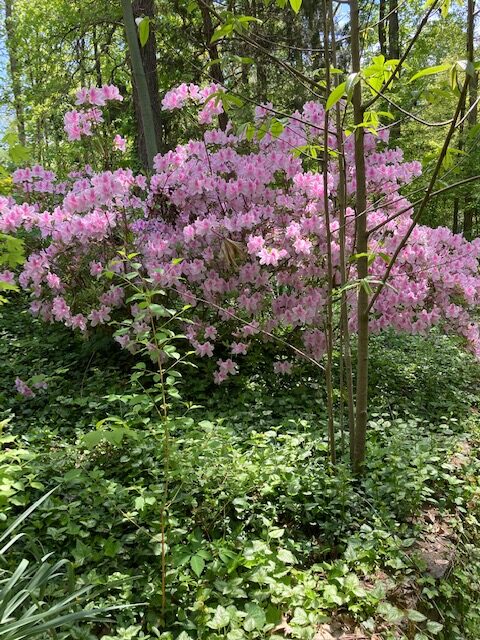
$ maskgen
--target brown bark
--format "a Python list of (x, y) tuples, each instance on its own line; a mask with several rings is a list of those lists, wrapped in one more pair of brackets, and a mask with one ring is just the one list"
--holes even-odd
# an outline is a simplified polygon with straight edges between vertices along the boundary
[[(364, 132), (363, 126), (359, 126), (355, 132), (356, 205), (356, 242), (355, 253), (359, 256), (356, 261), (358, 279), (360, 283), (357, 296), (357, 381), (356, 398), (356, 412), (354, 458), (353, 466), (355, 473), (362, 473), (366, 452), (366, 440), (368, 397), (368, 361), (369, 339), (369, 297), (366, 287), (361, 285), (362, 280), (366, 279), (368, 275), (368, 267), (367, 254), (368, 250), (366, 173), (365, 167)], [(354, 73), (359, 73), (361, 68), (359, 9), (358, 0), (350, 0), (352, 68)], [(364, 118), (364, 109), (362, 104), (361, 83), (357, 82), (354, 89), (352, 99), (355, 125), (360, 125)]]
[(398, 0), (389, 0), (388, 35), (388, 53), (389, 59), (400, 59), (399, 31), (398, 4)]
[(386, 0), (380, 0), (379, 9), (378, 39), (379, 41), (380, 51), (382, 55), (387, 56), (386, 37), (385, 21), (386, 9)]
[[(161, 103), (159, 93), (157, 65), (157, 51), (155, 31), (153, 22), (156, 14), (154, 0), (133, 0), (132, 7), (134, 18), (147, 17), (152, 21), (148, 39), (145, 45), (140, 51), (145, 74), (153, 117), (157, 147), (160, 152), (166, 150), (163, 132)], [(135, 76), (133, 76), (133, 93), (134, 109), (137, 126), (137, 147), (138, 153), (141, 163), (144, 168), (148, 168), (148, 159), (145, 139), (145, 135), (142, 124), (142, 118), (138, 88), (135, 81)]]

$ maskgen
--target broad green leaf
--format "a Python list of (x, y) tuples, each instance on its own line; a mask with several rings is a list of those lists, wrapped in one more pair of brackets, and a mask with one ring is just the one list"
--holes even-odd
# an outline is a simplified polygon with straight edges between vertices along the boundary
[(190, 561), (190, 565), (197, 577), (200, 577), (205, 567), (205, 560), (199, 555), (195, 555), (191, 557)]
[(218, 605), (215, 611), (212, 619), (207, 624), (208, 627), (217, 630), (221, 629), (225, 627), (229, 624), (230, 620), (230, 615), (228, 611), (222, 606)]
[(148, 40), (150, 32), (150, 20), (148, 17), (144, 17), (138, 24), (138, 30), (139, 40), (142, 47), (144, 47)]
[(431, 621), (429, 620), (426, 624), (427, 630), (431, 633), (435, 635), (439, 633), (443, 628), (442, 624), (435, 621)]
[(443, 64), (423, 69), (415, 74), (410, 78), (409, 82), (411, 82), (422, 77), (439, 74), (450, 69), (452, 64), (446, 63)]
[(270, 131), (271, 135), (276, 138), (281, 135), (284, 129), (284, 125), (277, 119), (273, 119), (271, 124)]
[(9, 148), (8, 152), (9, 156), (13, 163), (19, 164), (28, 160), (30, 156), (30, 152), (28, 148), (20, 144), (17, 144)]
[(347, 94), (347, 98), (350, 100), (353, 94), (353, 91), (356, 84), (360, 81), (360, 77), (358, 73), (352, 73), (350, 74), (349, 74), (345, 83), (345, 93)]
[(413, 609), (408, 609), (407, 612), (407, 618), (412, 621), (415, 622), (422, 622), (426, 620), (427, 619), (425, 615), (418, 611)]
[(287, 564), (294, 564), (296, 563), (296, 559), (294, 555), (288, 550), (283, 548), (280, 548), (277, 554), (278, 559), (283, 562)]
[(294, 12), (298, 14), (298, 13), (300, 10), (302, 4), (302, 0), (289, 0), (291, 8), (292, 8)]
[(336, 87), (330, 94), (327, 100), (326, 106), (326, 110), (330, 109), (342, 98), (345, 93), (346, 82), (343, 82)]
[(395, 624), (403, 620), (404, 616), (401, 610), (387, 602), (383, 602), (378, 605), (377, 609), (377, 613), (379, 614), (388, 622)]
[(232, 34), (234, 26), (232, 23), (227, 23), (218, 28), (213, 34), (210, 42), (213, 43), (223, 38), (224, 37)]
[(266, 623), (266, 616), (265, 612), (258, 604), (248, 603), (245, 607), (245, 609), (247, 616), (244, 621), (243, 627), (248, 633), (255, 630), (261, 630)]

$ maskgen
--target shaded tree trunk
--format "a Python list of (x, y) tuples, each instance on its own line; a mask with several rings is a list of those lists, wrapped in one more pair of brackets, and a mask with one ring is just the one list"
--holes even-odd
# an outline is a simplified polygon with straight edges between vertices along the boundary
[[(161, 103), (159, 94), (157, 60), (157, 49), (154, 22), (156, 13), (154, 0), (133, 0), (132, 7), (134, 18), (148, 17), (151, 21), (149, 36), (145, 45), (140, 48), (141, 57), (144, 69), (152, 113), (155, 133), (155, 139), (157, 147), (159, 151), (166, 151), (165, 147), (163, 131)], [(147, 155), (145, 134), (142, 126), (138, 129), (137, 144), (138, 153), (143, 166), (147, 167)], [(134, 109), (137, 122), (142, 122), (141, 115), (139, 95), (139, 88), (135, 81), (133, 85)]]
[(380, 51), (382, 55), (387, 56), (386, 37), (385, 23), (386, 7), (386, 0), (380, 0), (379, 9), (378, 39), (379, 41)]
[[(467, 19), (467, 57), (470, 62), (474, 62), (475, 51), (474, 40), (475, 18), (475, 0), (468, 0), (467, 9), (468, 18)], [(469, 105), (471, 110), (467, 117), (468, 127), (466, 128), (471, 128), (476, 125), (478, 110), (475, 104), (478, 93), (478, 75), (476, 71), (470, 79), (469, 86)], [(473, 224), (475, 209), (475, 205), (470, 196), (465, 196), (464, 208), (463, 234), (467, 240), (471, 240), (473, 236)]]
[(97, 86), (102, 86), (103, 82), (100, 58), (98, 49), (98, 45), (97, 32), (95, 25), (93, 28), (92, 39), (94, 54), (94, 66)]
[[(134, 85), (134, 100), (138, 126), (137, 127), (139, 140), (143, 135), (145, 147), (145, 154), (140, 156), (143, 166), (148, 170), (153, 167), (153, 159), (158, 150), (153, 112), (147, 78), (140, 48), (131, 0), (122, 0), (122, 9)], [(139, 152), (144, 150), (139, 141)], [(156, 77), (156, 61), (155, 63), (155, 79)]]
[[(356, 200), (356, 241), (355, 252), (358, 256), (356, 261), (359, 284), (357, 298), (357, 376), (355, 438), (353, 467), (355, 473), (361, 473), (365, 462), (368, 398), (368, 363), (369, 341), (369, 296), (366, 286), (361, 286), (361, 281), (366, 279), (368, 275), (368, 265), (367, 200), (365, 159), (364, 136), (364, 129), (362, 125), (356, 130), (355, 137)], [(361, 68), (359, 9), (358, 0), (350, 0), (352, 72), (359, 73)], [(354, 89), (352, 99), (355, 125), (362, 124), (364, 117), (364, 109), (362, 102), (361, 83), (357, 82)]]
[(14, 33), (14, 23), (12, 17), (14, 0), (5, 0), (5, 24), (7, 39), (7, 47), (9, 62), (9, 67), (13, 98), (14, 107), (16, 118), (16, 122), (19, 140), (22, 145), (26, 145), (25, 118), (21, 92), (21, 83), (19, 73), (19, 68), (15, 50)]
[[(201, 13), (203, 26), (203, 35), (206, 48), (211, 62), (213, 63), (210, 68), (210, 74), (213, 80), (222, 86), (224, 83), (224, 75), (219, 61), (220, 57), (217, 45), (217, 43), (212, 43), (211, 39), (214, 33), (214, 29), (208, 5), (210, 4), (210, 0), (203, 1), (199, 1), (198, 5)], [(219, 125), (222, 130), (226, 129), (228, 118), (225, 113), (221, 113), (218, 117)]]
[[(400, 57), (399, 22), (398, 9), (398, 0), (389, 0), (388, 32), (388, 59), (399, 59)], [(401, 131), (399, 121), (391, 127), (390, 137), (393, 140), (397, 139), (400, 135)], [(395, 121), (398, 120), (400, 116), (400, 112), (390, 109), (393, 113)]]

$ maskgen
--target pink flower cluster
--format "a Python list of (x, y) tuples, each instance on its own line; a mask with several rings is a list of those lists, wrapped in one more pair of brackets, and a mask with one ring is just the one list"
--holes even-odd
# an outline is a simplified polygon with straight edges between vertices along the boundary
[(94, 127), (103, 121), (102, 111), (97, 107), (104, 107), (108, 101), (122, 101), (123, 99), (117, 87), (113, 85), (105, 85), (100, 88), (93, 87), (79, 89), (76, 96), (76, 105), (91, 105), (91, 108), (80, 111), (75, 109), (65, 113), (64, 120), (64, 127), (69, 141), (74, 141), (79, 140), (84, 136), (92, 136)]
[[(310, 101), (285, 124), (282, 134), (255, 138), (249, 143), (229, 126), (226, 131), (206, 129), (201, 140), (193, 140), (155, 158), (155, 172), (150, 180), (124, 169), (94, 173), (88, 168), (62, 183), (43, 169), (21, 170), (14, 179), (29, 194), (37, 181), (48, 180), (55, 203), (45, 211), (40, 201), (19, 204), (4, 198), (0, 203), (0, 232), (35, 231), (37, 239), (19, 277), (20, 285), (31, 292), (33, 314), (85, 331), (119, 317), (134, 316), (127, 332), (117, 338), (122, 346), (131, 350), (148, 332), (149, 316), (125, 305), (128, 294), (120, 276), (130, 267), (117, 257), (126, 240), (135, 247), (142, 270), (157, 286), (168, 291), (173, 301), (193, 306), (193, 321), (184, 332), (199, 357), (216, 358), (215, 381), (219, 383), (238, 372), (238, 362), (247, 356), (253, 345), (278, 334), (318, 361), (326, 351), (325, 316), (329, 286), (326, 267), (327, 233), (324, 211), (324, 176), (304, 164), (293, 150), (316, 141), (323, 145), (323, 106)], [(389, 328), (412, 333), (425, 333), (435, 326), (460, 335), (480, 358), (480, 333), (473, 316), (480, 302), (480, 240), (469, 242), (445, 228), (433, 229), (418, 225), (392, 270), (390, 285), (382, 290), (372, 311), (371, 327), (374, 332)], [(385, 257), (393, 254), (411, 221), (412, 209), (398, 190), (421, 174), (420, 163), (404, 161), (401, 150), (387, 148), (388, 133), (382, 131), (378, 137), (366, 135), (368, 194), (368, 225), (371, 230), (369, 252), (375, 257), (369, 268), (373, 287), (385, 275)], [(334, 288), (340, 285), (339, 213), (336, 204), (339, 179), (336, 161), (331, 161), (327, 178)], [(353, 136), (344, 139), (348, 201), (346, 231), (347, 255), (354, 255), (356, 179)], [(183, 85), (165, 96), (163, 103), (165, 109), (180, 108), (189, 101), (218, 113), (215, 100), (205, 100), (219, 89), (213, 84), (205, 89)], [(279, 376), (292, 372), (291, 351), (288, 360), (278, 359), (274, 368)], [(348, 291), (351, 331), (355, 331), (355, 287)], [(82, 103), (98, 105), (98, 93), (81, 95)], [(258, 122), (269, 116), (268, 106), (256, 112)], [(328, 144), (335, 150), (338, 140), (333, 130)], [(349, 264), (349, 279), (356, 280), (354, 261)], [(106, 271), (114, 274), (113, 280), (102, 275)], [(76, 294), (88, 288), (89, 296)]]
[(108, 101), (123, 101), (123, 98), (120, 93), (118, 88), (114, 85), (104, 85), (98, 89), (97, 87), (81, 88), (77, 91), (75, 105), (81, 105), (86, 104), (96, 106), (105, 106)]
[(162, 106), (164, 110), (173, 110), (182, 108), (190, 101), (196, 104), (205, 104), (198, 114), (198, 120), (200, 124), (211, 124), (214, 116), (221, 114), (224, 111), (221, 99), (222, 88), (214, 82), (202, 89), (196, 85), (192, 84), (188, 85), (184, 83), (166, 93), (162, 101)]

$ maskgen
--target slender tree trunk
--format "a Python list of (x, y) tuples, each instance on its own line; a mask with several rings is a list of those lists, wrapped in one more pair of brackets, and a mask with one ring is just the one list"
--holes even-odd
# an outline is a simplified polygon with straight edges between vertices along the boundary
[[(356, 204), (356, 245), (355, 252), (358, 256), (356, 261), (358, 278), (360, 282), (357, 297), (357, 333), (358, 337), (357, 358), (356, 420), (355, 431), (354, 462), (353, 466), (356, 473), (361, 473), (364, 464), (366, 449), (367, 414), (368, 394), (368, 360), (369, 338), (369, 296), (366, 286), (362, 286), (368, 275), (368, 264), (367, 257), (368, 247), (367, 216), (366, 212), (367, 202), (364, 139), (364, 130), (361, 125), (355, 132)], [(358, 0), (350, 0), (352, 69), (354, 73), (359, 73), (361, 66), (359, 10)], [(354, 114), (354, 124), (362, 124), (364, 117), (364, 109), (362, 103), (361, 83), (357, 82), (354, 89), (352, 99)]]
[(14, 106), (16, 118), (16, 123), (19, 141), (22, 145), (26, 145), (25, 120), (23, 102), (21, 92), (21, 83), (18, 62), (16, 55), (16, 51), (14, 27), (14, 22), (12, 18), (14, 0), (5, 0), (5, 24), (7, 39), (7, 47), (9, 62), (9, 67)]
[(385, 23), (386, 7), (386, 0), (380, 0), (379, 7), (379, 16), (378, 33), (378, 37), (381, 55), (387, 56), (386, 37)]
[[(340, 394), (343, 390), (342, 385), (344, 379), (346, 383), (348, 416), (349, 434), (349, 446), (350, 460), (353, 465), (354, 458), (355, 430), (355, 411), (350, 333), (348, 321), (348, 303), (346, 291), (342, 290), (341, 297), (341, 306), (340, 329), (341, 356), (344, 364), (340, 384)], [(335, 123), (336, 127), (338, 159), (339, 181), (337, 192), (337, 205), (339, 212), (339, 238), (340, 260), (340, 284), (343, 289), (347, 282), (346, 251), (346, 205), (347, 201), (346, 180), (346, 170), (342, 121), (342, 108), (339, 101), (336, 105)], [(332, 61), (332, 66), (337, 69), (337, 59), (335, 25), (330, 1), (330, 17)], [(338, 86), (339, 76), (335, 75), (334, 82)], [(343, 418), (343, 410), (340, 417)]]
[(458, 233), (459, 225), (459, 198), (455, 197), (453, 205), (452, 229), (452, 233), (454, 233), (454, 234)]
[[(210, 69), (210, 74), (213, 80), (222, 86), (224, 83), (224, 77), (220, 62), (219, 61), (220, 57), (217, 43), (212, 43), (211, 39), (214, 33), (214, 29), (208, 5), (211, 3), (211, 0), (206, 0), (206, 3), (201, 1), (197, 3), (201, 13), (203, 25), (203, 32), (205, 45), (212, 63)], [(219, 125), (222, 130), (225, 130), (229, 119), (225, 113), (221, 113), (218, 117)]]
[(98, 47), (97, 31), (96, 26), (93, 26), (92, 39), (94, 55), (94, 64), (96, 80), (97, 86), (101, 87), (103, 83), (102, 73), (101, 68), (101, 63), (99, 54)]
[[(148, 88), (155, 132), (155, 139), (158, 150), (165, 151), (164, 135), (162, 117), (162, 112), (159, 92), (157, 62), (157, 48), (154, 22), (156, 14), (154, 0), (133, 0), (132, 7), (134, 19), (148, 17), (151, 21), (149, 35), (148, 39), (144, 46), (140, 47), (140, 51), (143, 67), (145, 72), (146, 82)], [(147, 155), (146, 143), (143, 128), (141, 128), (137, 137), (137, 146), (140, 159), (141, 158), (143, 166), (146, 166), (147, 159)], [(134, 108), (137, 119), (141, 122), (141, 109), (139, 97), (139, 90), (135, 81), (133, 86)]]
[(388, 32), (388, 55), (390, 59), (400, 59), (399, 28), (398, 5), (398, 0), (389, 0), (389, 12), (388, 23), (389, 27)]
[[(398, 0), (389, 0), (388, 34), (388, 55), (389, 59), (400, 59), (399, 21), (398, 8)], [(396, 122), (391, 128), (390, 133), (390, 137), (392, 141), (399, 138), (401, 131), (400, 122)], [(400, 113), (397, 111), (393, 110), (393, 113), (395, 121), (399, 121)]]
[[(453, 202), (452, 232), (454, 234), (458, 233), (460, 229), (459, 222), (460, 200), (460, 196), (456, 195)], [(459, 150), (463, 150), (464, 144), (464, 125), (463, 120), (465, 113), (465, 108), (462, 108), (460, 116), (462, 123), (459, 128), (459, 140), (457, 145)]]
[[(475, 49), (474, 37), (475, 21), (475, 0), (468, 0), (467, 7), (467, 57), (470, 62), (474, 63)], [(471, 109), (467, 119), (468, 124), (467, 128), (471, 128), (476, 125), (478, 111), (476, 106), (474, 106), (478, 95), (478, 75), (475, 71), (473, 75), (470, 79), (469, 86), (469, 105)], [(470, 196), (465, 196), (464, 208), (463, 234), (467, 240), (473, 239), (473, 223), (475, 207)]]
[[(256, 98), (259, 103), (263, 103), (267, 101), (267, 94), (268, 82), (265, 61), (261, 53), (259, 52), (255, 59), (256, 79)], [(262, 13), (257, 4), (256, 0), (252, 0), (252, 15), (262, 20)], [(261, 46), (268, 47), (268, 43), (264, 42)], [(291, 23), (288, 28), (291, 28)]]
[(145, 142), (145, 147), (146, 151), (145, 156), (142, 160), (145, 168), (151, 170), (153, 166), (153, 159), (157, 152), (157, 144), (155, 127), (155, 123), (145, 70), (142, 59), (140, 48), (131, 0), (122, 0), (122, 6), (124, 22), (135, 87), (137, 92), (139, 117), (137, 121), (139, 135), (143, 135)]
[[(333, 279), (332, 244), (330, 216), (330, 203), (328, 185), (329, 151), (329, 111), (325, 110), (324, 121), (324, 141), (323, 186), (324, 190), (323, 199), (326, 233), (327, 255), (327, 274), (328, 280), (326, 314), (326, 327), (327, 361), (325, 374), (327, 395), (328, 441), (329, 441), (330, 457), (332, 464), (336, 464), (336, 452), (333, 407), (333, 382), (332, 378), (333, 358)], [(328, 96), (331, 88), (329, 45), (329, 14), (327, 4), (327, 0), (323, 0), (324, 20), (325, 77), (325, 87)]]

